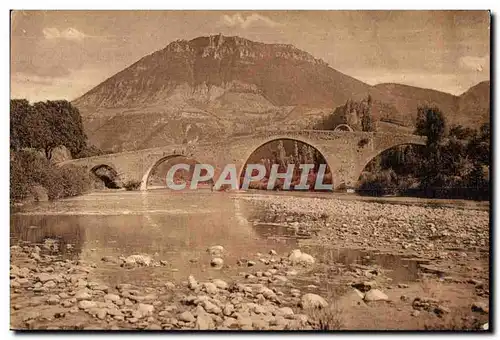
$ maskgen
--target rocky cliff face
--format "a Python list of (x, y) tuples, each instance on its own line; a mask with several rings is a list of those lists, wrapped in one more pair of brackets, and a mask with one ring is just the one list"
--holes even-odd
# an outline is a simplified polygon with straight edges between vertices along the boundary
[[(346, 99), (352, 90), (367, 92), (369, 86), (359, 81), (335, 71), (324, 62), (290, 45), (272, 44), (264, 44), (237, 37), (226, 37), (220, 35), (198, 38), (188, 41), (182, 40), (171, 43), (164, 49), (147, 56), (99, 85), (75, 101), (76, 106), (88, 108), (109, 108), (151, 105), (158, 103), (181, 106), (190, 100), (199, 105), (209, 104), (225, 93), (230, 92), (253, 94), (254, 100), (264, 100), (279, 106), (308, 104), (314, 106), (332, 106)], [(331, 89), (342, 85), (342, 90), (335, 92)]]
[(278, 129), (311, 128), (320, 119), (348, 100), (360, 100), (370, 94), (374, 100), (386, 104), (388, 111), (375, 113), (389, 121), (411, 123), (416, 113), (417, 106), (431, 101), (442, 107), (446, 114), (453, 115), (458, 112), (457, 97), (439, 92), (396, 84), (371, 86), (335, 70), (322, 61), (291, 45), (259, 43), (238, 37), (228, 37), (217, 35), (173, 42), (164, 48), (145, 57), (100, 84), (73, 102), (82, 113), (87, 134), (93, 143), (104, 149), (118, 151), (152, 147), (173, 143), (190, 143), (233, 134), (248, 133), (261, 129)]

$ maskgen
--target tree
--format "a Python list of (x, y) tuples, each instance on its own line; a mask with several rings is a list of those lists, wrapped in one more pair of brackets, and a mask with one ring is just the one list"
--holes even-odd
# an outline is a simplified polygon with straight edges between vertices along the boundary
[(362, 131), (370, 132), (375, 130), (374, 129), (372, 114), (372, 99), (371, 95), (368, 95), (366, 102), (362, 102), (362, 114), (361, 121)]
[(445, 120), (443, 115), (439, 108), (424, 106), (418, 108), (415, 134), (427, 136), (427, 140), (423, 158), (419, 172), (422, 186), (426, 195), (431, 196), (435, 196), (436, 190), (445, 186), (445, 175), (441, 165), (445, 164), (441, 160), (441, 152), (440, 143), (443, 138), (445, 130)]
[(35, 103), (33, 107), (39, 118), (43, 123), (43, 134), (39, 136), (39, 140), (38, 147), (44, 151), (47, 159), (51, 159), (53, 149), (63, 144), (70, 151), (72, 155), (76, 155), (86, 147), (86, 142), (87, 138), (84, 132), (81, 117), (78, 109), (65, 100), (58, 101), (48, 101)]
[(450, 138), (454, 138), (462, 140), (467, 140), (474, 136), (475, 136), (476, 132), (473, 128), (464, 127), (461, 125), (453, 125), (450, 129), (449, 136)]
[(10, 125), (11, 131), (11, 148), (16, 151), (23, 148), (43, 149), (44, 141), (49, 135), (47, 122), (43, 112), (38, 111), (25, 100), (11, 100), (11, 111), (10, 115), (11, 119)]
[(436, 107), (431, 107), (425, 106), (423, 107), (418, 107), (418, 109), (415, 133), (419, 135), (423, 135), (427, 137), (427, 145), (431, 145), (439, 143), (442, 139), (444, 135), (445, 129), (445, 118), (440, 109)]
[(27, 121), (29, 118), (31, 107), (28, 101), (24, 99), (15, 99), (10, 101), (10, 147), (16, 151), (23, 147), (30, 144), (30, 132), (27, 128)]

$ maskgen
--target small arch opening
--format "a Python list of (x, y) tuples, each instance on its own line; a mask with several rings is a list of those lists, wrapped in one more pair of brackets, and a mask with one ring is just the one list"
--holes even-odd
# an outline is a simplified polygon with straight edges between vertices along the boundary
[(334, 131), (339, 131), (352, 132), (354, 131), (349, 125), (345, 124), (340, 124), (335, 127)]
[[(291, 185), (288, 190), (305, 191), (297, 187), (300, 183), (302, 171), (299, 167), (300, 164), (314, 164), (314, 168), (309, 171), (306, 184), (309, 185), (309, 191), (315, 191), (315, 184), (321, 164), (326, 167), (322, 184), (328, 184), (332, 187), (333, 182), (332, 173), (326, 159), (320, 151), (311, 145), (302, 141), (294, 139), (278, 138), (265, 143), (254, 150), (246, 161), (240, 173), (240, 189), (245, 178), (248, 164), (259, 164), (264, 165), (266, 172), (264, 176), (261, 180), (250, 182), (249, 189), (266, 190), (269, 181), (272, 165), (278, 165), (278, 174), (283, 174), (287, 172), (287, 166), (294, 163), (294, 170)], [(284, 179), (278, 178), (275, 183), (274, 190), (287, 190), (284, 186)], [(257, 170), (253, 170), (252, 176), (257, 175)]]
[(96, 166), (91, 169), (91, 172), (94, 178), (94, 188), (99, 189), (118, 189), (122, 187), (122, 184), (120, 180), (119, 176), (117, 172), (114, 168), (110, 166), (105, 164), (101, 164)]

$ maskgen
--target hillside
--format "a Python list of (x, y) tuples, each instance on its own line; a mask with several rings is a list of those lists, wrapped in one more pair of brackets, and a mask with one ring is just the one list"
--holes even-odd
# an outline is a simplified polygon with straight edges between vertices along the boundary
[[(217, 35), (173, 42), (164, 48), (144, 57), (132, 65), (106, 80), (73, 102), (81, 111), (87, 133), (92, 142), (103, 149), (118, 151), (153, 147), (170, 143), (189, 143), (227, 135), (245, 133), (263, 129), (280, 129), (309, 128), (349, 99), (360, 100), (370, 94), (374, 100), (384, 104), (374, 113), (377, 119), (383, 118), (390, 125), (412, 125), (418, 105), (429, 101), (438, 104), (448, 116), (455, 114), (459, 105), (457, 97), (436, 91), (395, 84), (383, 84), (371, 86), (331, 68), (324, 62), (290, 45), (260, 43), (237, 37), (228, 37)], [(466, 108), (469, 100), (481, 101), (483, 97), (470, 94), (460, 106)]]
[(407, 112), (413, 120), (416, 115), (416, 108), (420, 105), (434, 105), (439, 107), (446, 116), (448, 125), (458, 124), (471, 127), (478, 127), (485, 122), (489, 121), (490, 109), (490, 81), (483, 81), (468, 90), (459, 96), (455, 96), (451, 94), (434, 90), (399, 84), (387, 83), (375, 85), (387, 98), (387, 102), (391, 103), (402, 113)]
[(457, 118), (461, 119), (461, 124), (465, 126), (478, 126), (490, 120), (490, 81), (484, 81), (474, 86), (459, 96), (458, 101), (458, 113)]

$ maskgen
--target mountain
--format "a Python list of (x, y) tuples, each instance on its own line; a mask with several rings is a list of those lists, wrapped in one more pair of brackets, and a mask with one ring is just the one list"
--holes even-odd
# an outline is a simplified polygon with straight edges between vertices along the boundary
[(387, 101), (397, 107), (398, 111), (411, 113), (413, 120), (416, 115), (416, 108), (420, 105), (430, 105), (439, 107), (445, 115), (448, 126), (456, 124), (476, 128), (482, 124), (489, 121), (490, 111), (490, 81), (483, 81), (468, 90), (459, 96), (455, 96), (451, 94), (435, 90), (399, 84), (390, 83), (386, 83), (375, 85), (375, 87), (385, 94)]
[(459, 123), (465, 126), (479, 126), (485, 122), (489, 122), (490, 118), (490, 81), (483, 81), (469, 89), (458, 97), (458, 113), (457, 117), (461, 120)]
[(377, 103), (383, 103), (374, 115), (378, 119), (384, 119), (384, 129), (398, 128), (403, 125), (411, 126), (416, 115), (417, 106), (429, 100), (434, 101), (447, 112), (456, 113), (459, 105), (455, 96), (436, 91), (395, 84), (383, 84), (371, 86), (331, 68), (328, 64), (291, 45), (260, 43), (241, 38), (217, 35), (173, 42), (163, 49), (146, 56), (103, 82), (73, 102), (81, 111), (86, 131), (92, 143), (105, 150), (121, 151), (152, 147), (173, 143), (189, 143), (234, 134), (242, 134), (264, 129), (287, 129), (310, 128), (349, 99), (360, 100), (370, 95)]

